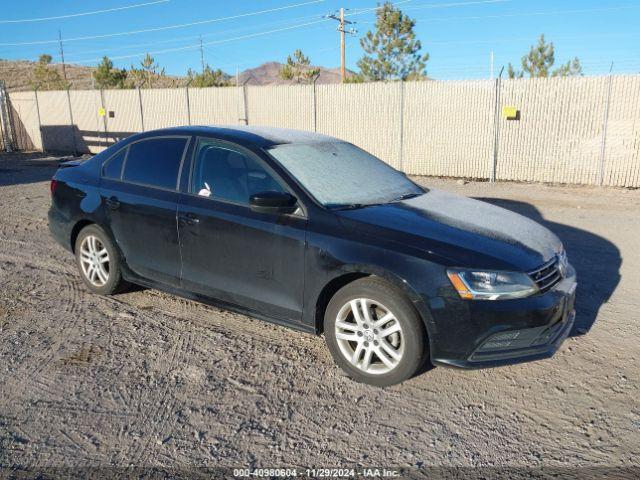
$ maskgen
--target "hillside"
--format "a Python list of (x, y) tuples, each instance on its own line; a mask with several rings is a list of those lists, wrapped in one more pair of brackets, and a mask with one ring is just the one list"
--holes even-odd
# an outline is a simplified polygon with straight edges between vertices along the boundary
[[(37, 63), (30, 61), (14, 61), (0, 60), (0, 79), (6, 83), (8, 91), (31, 90), (32, 86), (33, 71)], [(239, 75), (239, 82), (244, 83), (246, 79), (248, 85), (271, 85), (290, 84), (295, 82), (282, 79), (279, 74), (282, 64), (277, 62), (268, 62), (256, 67), (242, 71)], [(66, 64), (66, 71), (67, 79), (71, 84), (71, 89), (93, 89), (92, 73), (96, 68), (70, 64)], [(317, 83), (340, 83), (339, 68), (316, 67), (320, 69), (320, 76)], [(157, 77), (156, 88), (182, 86), (186, 84), (186, 77), (174, 76)], [(62, 64), (52, 64), (52, 66), (62, 73)], [(235, 76), (228, 75), (231, 81), (235, 81)], [(347, 74), (354, 74), (350, 70)]]
[[(5, 82), (8, 91), (31, 90), (32, 86), (33, 72), (38, 62), (28, 61), (14, 61), (0, 60), (0, 79)], [(72, 89), (93, 89), (93, 84), (92, 73), (96, 68), (71, 64), (65, 66), (67, 82), (70, 82)], [(174, 87), (186, 82), (183, 77), (166, 76), (157, 78), (157, 88), (168, 87)], [(52, 64), (53, 68), (57, 69), (62, 77), (62, 64)]]
[[(276, 85), (291, 84), (296, 82), (283, 79), (278, 75), (283, 64), (277, 62), (267, 62), (255, 68), (244, 70), (239, 75), (240, 84), (246, 82), (250, 85)], [(320, 75), (317, 82), (326, 84), (335, 83), (340, 83), (340, 68), (327, 68), (321, 67), (311, 67), (320, 69)], [(355, 73), (348, 70), (347, 77)]]

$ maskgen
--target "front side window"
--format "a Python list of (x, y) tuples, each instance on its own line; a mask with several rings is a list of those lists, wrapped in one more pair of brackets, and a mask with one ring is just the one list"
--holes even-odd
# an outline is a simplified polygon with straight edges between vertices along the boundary
[(175, 190), (177, 186), (177, 180), (181, 162), (187, 142), (186, 138), (163, 137), (144, 140), (131, 144), (124, 168), (123, 179), (125, 181), (167, 189)]
[(119, 180), (121, 178), (122, 170), (123, 163), (126, 156), (127, 148), (124, 148), (110, 158), (104, 163), (102, 173), (104, 177), (111, 179), (115, 179)]
[(251, 156), (235, 149), (223, 146), (214, 140), (200, 139), (196, 151), (190, 191), (195, 194), (244, 204), (248, 204), (250, 196), (254, 194), (269, 191), (285, 192), (283, 188), (263, 166), (258, 160)]
[(422, 194), (424, 190), (401, 173), (367, 152), (351, 144), (344, 142), (337, 141), (305, 144), (280, 144), (267, 151), (322, 204), (329, 208), (349, 207), (385, 203)]

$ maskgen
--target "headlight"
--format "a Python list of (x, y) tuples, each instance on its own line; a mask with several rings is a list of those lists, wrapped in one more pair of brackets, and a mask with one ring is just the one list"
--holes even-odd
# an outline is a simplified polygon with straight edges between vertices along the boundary
[(566, 252), (567, 251), (563, 249), (558, 255), (558, 268), (560, 273), (562, 277), (566, 277), (567, 275), (568, 270), (569, 266), (568, 259)]
[(527, 274), (519, 272), (497, 271), (480, 271), (456, 269), (448, 269), (447, 273), (450, 280), (457, 291), (461, 298), (469, 300), (498, 300), (520, 298), (529, 296), (536, 292), (538, 288), (531, 278)]

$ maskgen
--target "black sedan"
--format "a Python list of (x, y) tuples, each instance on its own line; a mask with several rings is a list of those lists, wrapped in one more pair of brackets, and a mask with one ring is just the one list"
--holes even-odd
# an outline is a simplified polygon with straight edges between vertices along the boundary
[(121, 291), (130, 283), (156, 288), (323, 336), (334, 359), (353, 379), (381, 386), (400, 382), (414, 375), (424, 362), (467, 368), (495, 366), (550, 357), (568, 335), (574, 320), (575, 273), (558, 238), (546, 228), (522, 216), (485, 203), (420, 186), (370, 154), (349, 143), (328, 136), (291, 130), (250, 127), (182, 127), (139, 133), (113, 145), (88, 161), (63, 164), (52, 179), (49, 223), (54, 239), (75, 254), (83, 282), (95, 293), (107, 295)]

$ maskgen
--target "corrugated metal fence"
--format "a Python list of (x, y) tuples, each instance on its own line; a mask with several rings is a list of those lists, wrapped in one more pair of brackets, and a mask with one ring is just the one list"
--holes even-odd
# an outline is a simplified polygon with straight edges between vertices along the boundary
[[(251, 86), (225, 88), (31, 92), (10, 93), (9, 114), (14, 147), (18, 149), (70, 152), (97, 152), (116, 141), (136, 132), (177, 125), (248, 124), (276, 126), (316, 131), (338, 137), (358, 145), (409, 174), (489, 179), (640, 187), (640, 76), (590, 77), (504, 80), (403, 82), (341, 85)], [(515, 106), (519, 112), (514, 120), (502, 116), (503, 106)]]

